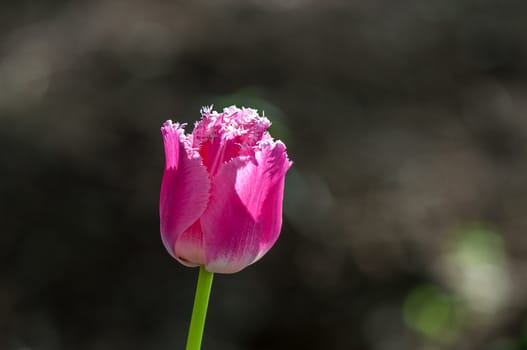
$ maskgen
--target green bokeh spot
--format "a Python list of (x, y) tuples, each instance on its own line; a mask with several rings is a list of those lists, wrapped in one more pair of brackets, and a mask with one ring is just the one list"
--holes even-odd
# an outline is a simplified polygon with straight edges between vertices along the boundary
[(506, 258), (503, 240), (500, 235), (482, 225), (476, 224), (459, 227), (456, 231), (455, 237), (457, 237), (454, 243), (454, 253), (460, 263), (466, 266), (477, 266), (483, 264), (491, 264), (500, 267), (504, 265)]
[(457, 338), (461, 326), (463, 310), (461, 305), (450, 295), (433, 285), (421, 285), (412, 290), (407, 297), (403, 306), (403, 317), (408, 327), (426, 336), (442, 342), (451, 342)]

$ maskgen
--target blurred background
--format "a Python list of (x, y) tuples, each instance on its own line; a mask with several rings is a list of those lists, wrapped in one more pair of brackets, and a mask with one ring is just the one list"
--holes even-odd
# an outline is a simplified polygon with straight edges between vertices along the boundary
[(217, 110), (233, 104), (257, 108), (272, 120), (272, 135), (285, 141), (294, 164), (287, 177), (282, 235), (274, 249), (260, 262), (235, 275), (216, 275), (203, 349), (363, 349), (382, 350), (417, 349), (467, 349), (512, 350), (527, 349), (527, 68), (527, 2), (474, 0), (328, 1), (302, 0), (140, 1), (108, 0), (82, 1), (2, 1), (0, 16), (0, 350), (183, 349), (198, 271), (181, 266), (164, 251), (159, 235), (158, 199), (164, 159), (160, 128), (165, 119), (191, 123), (199, 118), (200, 106), (213, 104)]

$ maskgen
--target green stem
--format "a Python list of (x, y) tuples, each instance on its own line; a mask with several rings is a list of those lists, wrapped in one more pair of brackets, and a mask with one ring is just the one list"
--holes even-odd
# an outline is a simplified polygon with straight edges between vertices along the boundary
[(213, 278), (213, 273), (206, 271), (204, 266), (200, 266), (198, 280), (194, 302), (194, 305), (189, 330), (187, 341), (186, 350), (200, 350), (203, 334), (209, 299)]

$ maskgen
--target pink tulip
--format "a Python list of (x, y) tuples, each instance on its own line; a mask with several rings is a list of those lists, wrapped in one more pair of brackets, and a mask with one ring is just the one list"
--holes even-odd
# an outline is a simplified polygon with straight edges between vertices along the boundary
[(275, 141), (267, 131), (270, 121), (253, 109), (231, 106), (218, 113), (210, 108), (201, 108), (202, 119), (196, 123), (192, 134), (185, 134), (184, 125), (167, 120), (161, 129), (163, 137), (166, 160), (160, 196), (160, 227), (163, 244), (171, 255), (186, 266), (204, 265), (209, 272), (224, 273), (238, 272), (258, 260), (269, 251), (279, 237), (282, 221), (282, 208), (285, 174), (292, 164), (288, 158), (285, 145), (279, 140)]

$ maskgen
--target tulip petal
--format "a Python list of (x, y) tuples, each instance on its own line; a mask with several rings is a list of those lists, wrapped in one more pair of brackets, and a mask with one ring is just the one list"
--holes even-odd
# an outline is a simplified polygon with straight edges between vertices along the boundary
[(243, 148), (250, 148), (255, 146), (261, 140), (270, 138), (266, 130), (270, 127), (270, 121), (263, 116), (259, 116), (256, 110), (249, 108), (239, 108), (233, 106), (223, 109), (223, 113), (218, 113), (208, 108), (201, 108), (202, 119), (196, 124), (192, 134), (194, 147), (198, 148), (204, 165), (206, 166), (211, 177), (215, 176), (222, 164), (229, 161), (243, 153)]
[[(205, 210), (209, 199), (210, 183), (207, 171), (200, 158), (193, 154), (183, 130), (179, 124), (173, 124), (168, 120), (162, 128), (165, 153), (165, 166), (161, 188), (160, 201), (160, 228), (163, 244), (171, 255), (177, 258), (177, 254), (181, 254), (181, 249), (176, 248), (175, 245), (180, 237), (185, 233), (184, 245), (188, 246), (190, 242), (201, 243), (201, 237), (189, 237), (201, 235), (200, 230), (189, 229), (196, 222)], [(182, 255), (180, 260), (190, 261), (196, 250), (190, 250), (191, 256)]]
[(255, 153), (254, 158), (248, 157), (238, 157), (221, 166), (213, 181), (213, 187), (209, 204), (201, 219), (201, 224), (203, 231), (203, 243), (205, 254), (206, 269), (211, 272), (226, 273), (233, 273), (239, 271), (258, 260), (273, 246), (279, 235), (282, 221), (282, 205), (285, 175), (291, 164), (287, 157), (284, 143), (270, 141), (261, 146)]
[(175, 252), (174, 257), (182, 264), (189, 267), (194, 267), (205, 264), (204, 254), (202, 241), (203, 237), (200, 221), (198, 220), (193, 224), (178, 237), (177, 240), (173, 246)]
[(208, 140), (204, 142), (200, 145), (199, 152), (204, 164), (208, 171), (211, 176), (215, 175), (222, 164), (234, 158), (239, 154), (240, 150), (240, 145), (233, 140), (225, 141), (218, 137), (212, 140)]

